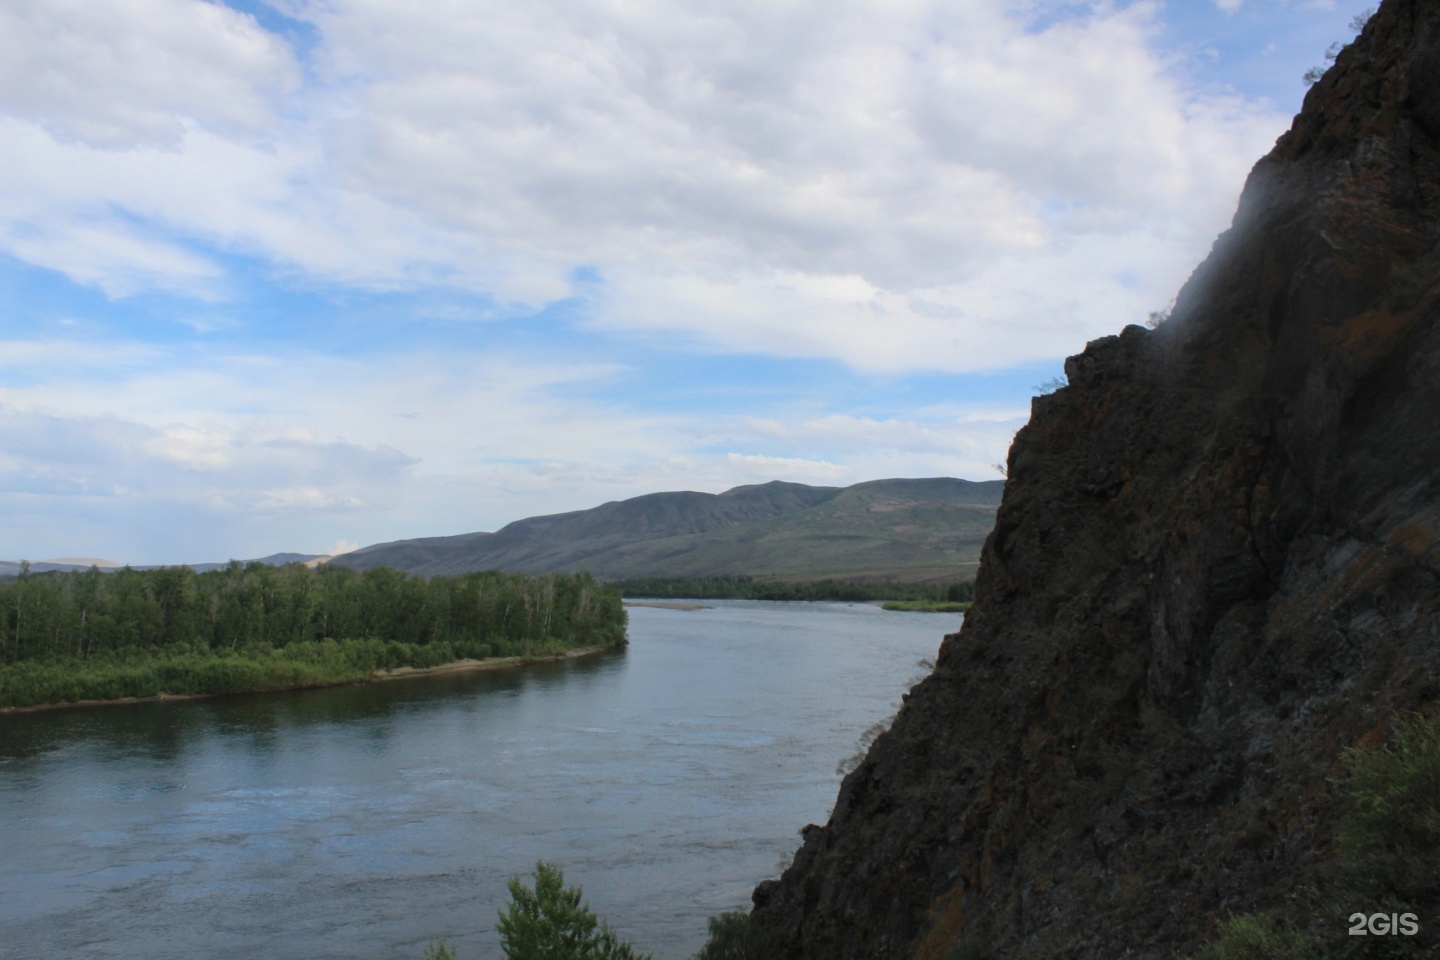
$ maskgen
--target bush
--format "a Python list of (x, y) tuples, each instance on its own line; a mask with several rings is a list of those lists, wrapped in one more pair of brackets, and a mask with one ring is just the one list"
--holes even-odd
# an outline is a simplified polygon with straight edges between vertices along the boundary
[(1230, 918), (1222, 924), (1219, 937), (1194, 955), (1194, 960), (1313, 960), (1316, 955), (1299, 933), (1263, 915), (1249, 914)]
[[(1192, 960), (1350, 960), (1354, 958), (1409, 958), (1435, 957), (1436, 938), (1424, 918), (1431, 915), (1440, 885), (1440, 717), (1427, 720), (1417, 716), (1397, 719), (1389, 744), (1373, 751), (1351, 748), (1343, 754), (1350, 771), (1340, 790), (1341, 817), (1337, 833), (1337, 855), (1320, 896), (1308, 896), (1315, 915), (1323, 918), (1322, 928), (1305, 935), (1266, 916), (1253, 914), (1227, 919), (1218, 937), (1192, 956)], [(1419, 935), (1347, 937), (1348, 918), (1357, 913), (1418, 914), (1422, 920)]]
[(780, 955), (778, 942), (775, 937), (752, 923), (750, 914), (736, 911), (710, 917), (708, 924), (709, 935), (707, 941), (692, 960), (776, 960)]
[(1351, 748), (1345, 755), (1351, 772), (1345, 788), (1344, 817), (1338, 837), (1341, 849), (1339, 865), (1343, 883), (1359, 894), (1375, 897), (1397, 897), (1404, 902), (1423, 896), (1440, 884), (1440, 756), (1440, 717), (1430, 721), (1414, 716), (1397, 721), (1389, 746), (1371, 752)]
[(505, 956), (510, 960), (649, 960), (648, 955), (637, 954), (629, 944), (621, 940), (585, 906), (580, 888), (565, 888), (562, 870), (537, 861), (534, 888), (527, 887), (519, 877), (512, 877), (508, 885), (512, 899), (508, 910), (501, 913), (497, 926)]

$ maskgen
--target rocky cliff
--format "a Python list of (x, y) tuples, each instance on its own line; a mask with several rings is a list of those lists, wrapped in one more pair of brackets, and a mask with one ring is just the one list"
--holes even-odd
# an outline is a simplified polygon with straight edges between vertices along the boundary
[[(1433, 709), (1440, 695), (1440, 165), (1440, 2), (1389, 0), (1306, 99), (1302, 113), (1249, 177), (1233, 225), (1180, 293), (1170, 320), (1152, 332), (1133, 325), (1067, 361), (1068, 387), (1035, 400), (1031, 421), (1013, 443), (1004, 498), (981, 561), (977, 603), (861, 766), (844, 780), (829, 824), (811, 829), (785, 876), (757, 888), (754, 923), (782, 937), (791, 956), (814, 958), (940, 958), (964, 943), (991, 957), (1171, 957), (1195, 948), (1227, 913), (1278, 908), (1331, 857), (1342, 749), (1380, 744), (1397, 712)], [(1422, 924), (1440, 927), (1440, 900)], [(1320, 922), (1296, 911), (1295, 925)]]

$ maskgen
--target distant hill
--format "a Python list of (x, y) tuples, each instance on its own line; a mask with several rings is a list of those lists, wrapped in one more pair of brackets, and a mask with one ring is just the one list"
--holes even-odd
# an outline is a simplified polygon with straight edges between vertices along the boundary
[(983, 543), (993, 524), (1004, 481), (974, 482), (950, 478), (877, 480), (846, 487), (819, 487), (779, 481), (735, 488), (724, 493), (666, 492), (606, 503), (593, 509), (518, 520), (495, 532), (405, 540), (369, 546), (329, 561), (358, 570), (382, 565), (417, 574), (453, 574), (486, 568), (528, 573), (586, 571), (604, 579), (749, 575), (766, 579), (807, 580), (827, 577), (860, 580), (943, 581), (972, 575)]
[[(99, 558), (57, 558), (51, 560), (33, 561), (30, 568), (32, 572), (39, 573), (51, 571), (84, 570), (93, 565), (105, 570), (116, 569), (123, 565)], [(20, 561), (0, 561), (0, 576), (12, 576), (20, 573)]]
[[(106, 560), (85, 558), (59, 558), (54, 560), (31, 562), (32, 573), (42, 573), (51, 571), (86, 570), (96, 565), (105, 573), (121, 568), (125, 565)], [(329, 560), (329, 556), (292, 553), (278, 553), (253, 561), (241, 561), (242, 563), (259, 562), (275, 566), (298, 562), (312, 566)], [(199, 573), (224, 568), (227, 562), (216, 562), (179, 564), (173, 566), (187, 566)], [(0, 577), (19, 575), (20, 561), (0, 561)], [(157, 569), (162, 565), (141, 565), (133, 568), (142, 570)]]
[[(240, 561), (244, 563), (257, 562), (273, 566), (282, 566), (289, 563), (301, 563), (312, 567), (332, 559), (327, 555), (315, 555), (286, 552), (282, 552), (254, 560)], [(228, 565), (229, 561), (225, 562), (194, 563), (184, 564), (198, 572), (205, 572), (213, 570), (222, 569)], [(151, 565), (136, 569), (155, 569)]]

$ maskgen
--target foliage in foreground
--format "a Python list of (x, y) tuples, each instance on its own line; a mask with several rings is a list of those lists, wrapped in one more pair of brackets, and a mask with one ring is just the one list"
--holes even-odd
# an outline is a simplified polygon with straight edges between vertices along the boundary
[(529, 887), (518, 877), (512, 877), (508, 883), (511, 899), (508, 910), (501, 913), (497, 926), (505, 956), (510, 960), (649, 960), (648, 955), (636, 953), (628, 942), (623, 941), (584, 904), (579, 887), (565, 887), (563, 873), (559, 868), (539, 861), (536, 866), (534, 888)]
[(709, 918), (707, 941), (695, 955), (693, 960), (775, 960), (779, 955), (778, 944), (772, 935), (752, 923), (750, 914), (736, 911)]
[[(543, 862), (536, 863), (534, 887), (527, 885), (521, 877), (512, 877), (508, 883), (511, 899), (507, 909), (500, 912), (497, 927), (506, 960), (651, 960), (621, 939), (586, 906), (580, 887), (565, 887), (562, 869)], [(691, 960), (779, 960), (779, 950), (773, 936), (752, 924), (749, 914), (736, 911), (709, 918), (709, 938)], [(422, 960), (460, 960), (444, 939), (431, 942)]]

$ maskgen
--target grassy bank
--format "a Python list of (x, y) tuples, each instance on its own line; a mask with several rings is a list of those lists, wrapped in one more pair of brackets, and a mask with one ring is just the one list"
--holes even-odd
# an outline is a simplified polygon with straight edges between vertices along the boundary
[(371, 639), (296, 643), (281, 649), (251, 648), (233, 651), (200, 651), (184, 648), (139, 651), (84, 660), (35, 660), (0, 666), (0, 709), (17, 709), (166, 697), (190, 697), (314, 688), (456, 669), (497, 667), (594, 651), (603, 647), (569, 647), (558, 643), (534, 647), (522, 653), (497, 654), (487, 643), (458, 649), (447, 642), (426, 646)]

